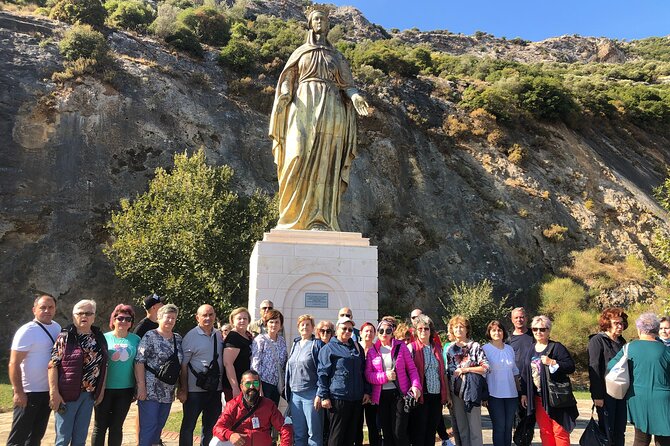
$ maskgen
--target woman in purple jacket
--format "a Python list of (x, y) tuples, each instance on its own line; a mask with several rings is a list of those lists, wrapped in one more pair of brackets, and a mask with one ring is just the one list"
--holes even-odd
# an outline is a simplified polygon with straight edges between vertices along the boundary
[(372, 386), (372, 402), (379, 405), (379, 417), (383, 434), (385, 446), (403, 446), (409, 444), (407, 429), (408, 425), (408, 415), (404, 410), (403, 396), (409, 393), (417, 400), (421, 394), (421, 383), (415, 366), (409, 351), (403, 341), (394, 339), (393, 334), (397, 324), (393, 317), (385, 316), (379, 324), (377, 334), (379, 339), (368, 352), (366, 360), (366, 378)]

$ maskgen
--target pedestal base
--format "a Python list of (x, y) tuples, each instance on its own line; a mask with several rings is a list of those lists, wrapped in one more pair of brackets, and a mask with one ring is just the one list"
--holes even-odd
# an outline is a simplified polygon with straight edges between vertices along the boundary
[(350, 307), (357, 327), (366, 321), (376, 322), (378, 315), (378, 263), (377, 248), (370, 245), (368, 240), (359, 233), (352, 233), (325, 231), (274, 230), (264, 235), (264, 240), (256, 243), (250, 259), (249, 309), (253, 320), (259, 317), (259, 303), (268, 298), (284, 316), (284, 328), (288, 345), (298, 335), (296, 323), (299, 316), (305, 314), (313, 315), (316, 324), (321, 319), (336, 321), (341, 307)]

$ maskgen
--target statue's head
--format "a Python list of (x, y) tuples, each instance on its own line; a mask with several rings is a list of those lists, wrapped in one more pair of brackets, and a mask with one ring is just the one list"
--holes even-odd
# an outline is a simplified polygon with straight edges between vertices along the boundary
[(329, 20), (330, 6), (315, 4), (308, 7), (305, 12), (308, 22), (308, 27), (317, 34), (328, 33), (329, 29)]

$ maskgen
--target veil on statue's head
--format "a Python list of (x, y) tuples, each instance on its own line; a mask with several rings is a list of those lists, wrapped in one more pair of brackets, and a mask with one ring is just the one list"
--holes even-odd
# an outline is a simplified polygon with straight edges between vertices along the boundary
[[(319, 12), (326, 16), (326, 17), (330, 23), (329, 15), (332, 10), (331, 6), (320, 4), (313, 4), (305, 9), (305, 15), (307, 19), (308, 31), (306, 39), (306, 43), (314, 45), (317, 45), (317, 41), (314, 32), (312, 28), (312, 18), (315, 13)], [(327, 46), (333, 46), (328, 40), (326, 35), (325, 41)]]

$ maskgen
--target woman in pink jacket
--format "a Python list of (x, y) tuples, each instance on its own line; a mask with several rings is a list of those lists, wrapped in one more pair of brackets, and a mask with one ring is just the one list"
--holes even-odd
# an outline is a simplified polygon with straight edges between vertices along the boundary
[(419, 376), (424, 386), (424, 391), (419, 400), (419, 404), (412, 414), (412, 444), (416, 446), (433, 446), (435, 442), (435, 436), (438, 423), (442, 414), (442, 408), (445, 404), (450, 405), (450, 399), (448, 387), (445, 378), (445, 365), (440, 346), (436, 345), (434, 336), (435, 332), (434, 324), (428, 316), (421, 314), (414, 321), (417, 337), (409, 346)]
[(404, 410), (404, 402), (403, 397), (409, 393), (417, 400), (421, 394), (421, 383), (413, 360), (409, 351), (404, 342), (394, 339), (393, 334), (397, 324), (393, 317), (385, 316), (379, 324), (377, 332), (378, 340), (368, 352), (366, 360), (366, 378), (372, 386), (372, 402), (379, 405), (379, 417), (383, 434), (385, 446), (404, 446), (410, 444), (407, 431), (408, 425), (408, 414)]

